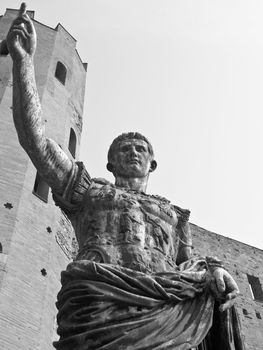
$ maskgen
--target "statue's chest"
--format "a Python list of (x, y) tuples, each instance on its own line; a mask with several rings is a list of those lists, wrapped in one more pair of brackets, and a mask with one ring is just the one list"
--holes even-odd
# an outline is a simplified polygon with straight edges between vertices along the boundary
[(169, 202), (156, 197), (134, 191), (117, 188), (111, 185), (104, 185), (100, 186), (96, 184), (91, 187), (87, 196), (82, 223), (82, 235), (86, 236), (85, 241), (87, 239), (93, 241), (95, 237), (106, 244), (115, 244), (119, 245), (128, 244), (134, 244), (142, 247), (146, 249), (156, 248), (166, 253), (173, 244), (174, 238), (174, 230), (178, 221), (176, 213), (173, 209)]
[(173, 226), (177, 224), (177, 216), (171, 205), (168, 201), (155, 196), (147, 195), (140, 192), (118, 188), (109, 184), (105, 185), (94, 184), (90, 189), (88, 194), (86, 203), (88, 207), (92, 208), (93, 211), (114, 211), (118, 217), (122, 217), (124, 213), (129, 213), (130, 216), (134, 216), (134, 220), (136, 221), (136, 216), (138, 221), (162, 223), (163, 222)]
[(80, 225), (78, 229), (80, 240), (80, 246), (84, 246), (89, 250), (95, 248), (107, 252), (108, 256), (114, 256), (117, 264), (118, 259), (128, 266), (133, 262), (139, 259), (141, 263), (150, 265), (163, 259), (163, 264), (170, 257), (175, 257), (177, 241), (175, 230), (178, 221), (176, 213), (171, 204), (166, 200), (134, 191), (117, 188), (109, 184), (103, 185), (94, 184), (89, 188), (81, 216)]

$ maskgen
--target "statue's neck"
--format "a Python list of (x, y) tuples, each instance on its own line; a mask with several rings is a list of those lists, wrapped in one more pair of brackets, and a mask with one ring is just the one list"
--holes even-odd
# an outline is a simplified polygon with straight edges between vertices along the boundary
[(148, 174), (147, 176), (140, 178), (127, 178), (116, 176), (115, 179), (115, 185), (119, 187), (123, 187), (125, 188), (143, 192), (147, 192), (146, 191), (148, 180)]

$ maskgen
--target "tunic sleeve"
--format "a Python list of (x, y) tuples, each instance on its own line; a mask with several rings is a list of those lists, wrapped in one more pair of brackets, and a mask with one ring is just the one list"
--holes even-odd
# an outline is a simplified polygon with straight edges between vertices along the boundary
[(189, 222), (190, 211), (187, 209), (183, 209), (174, 205), (173, 207), (177, 215), (178, 219), (178, 223), (176, 228), (176, 232), (177, 238), (179, 242), (176, 261), (177, 265), (179, 265), (184, 262), (191, 258), (192, 254), (192, 236), (190, 227)]
[(53, 191), (53, 197), (55, 204), (61, 208), (67, 215), (72, 215), (77, 213), (81, 209), (85, 195), (90, 186), (91, 182), (91, 178), (82, 162), (73, 163), (72, 170), (66, 187), (62, 196)]
[(177, 206), (173, 205), (173, 209), (174, 209), (177, 215), (178, 219), (178, 226), (182, 225), (183, 224), (184, 224), (189, 221), (190, 213), (191, 212), (187, 209), (183, 209)]

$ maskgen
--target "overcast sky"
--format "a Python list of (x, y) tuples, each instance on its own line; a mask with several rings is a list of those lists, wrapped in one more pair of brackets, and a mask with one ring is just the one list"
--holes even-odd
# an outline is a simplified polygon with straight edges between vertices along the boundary
[[(35, 10), (35, 19), (54, 28), (60, 22), (78, 41), (77, 48), (83, 61), (88, 64), (81, 157), (92, 176), (113, 179), (106, 169), (106, 154), (111, 141), (120, 133), (128, 131), (140, 131), (152, 142), (158, 164), (157, 170), (150, 177), (148, 192), (165, 196), (177, 205), (191, 210), (191, 222), (212, 231), (263, 249), (263, 228), (261, 222), (263, 210), (263, 169), (262, 160), (263, 140), (262, 136), (263, 88), (263, 1), (223, 0), (129, 0), (78, 0), (71, 2), (60, 0), (27, 0), (28, 10)], [(1, 1), (0, 13), (4, 14), (6, 8), (19, 8), (20, 1), (8, 0)]]

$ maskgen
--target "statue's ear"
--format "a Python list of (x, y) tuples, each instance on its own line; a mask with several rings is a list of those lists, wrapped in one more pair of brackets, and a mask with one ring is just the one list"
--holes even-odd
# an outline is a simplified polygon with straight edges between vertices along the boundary
[(157, 167), (157, 162), (154, 160), (152, 160), (151, 163), (150, 172), (153, 172)]
[(108, 171), (113, 173), (114, 167), (112, 163), (107, 163), (107, 167), (106, 165)]

